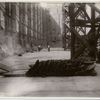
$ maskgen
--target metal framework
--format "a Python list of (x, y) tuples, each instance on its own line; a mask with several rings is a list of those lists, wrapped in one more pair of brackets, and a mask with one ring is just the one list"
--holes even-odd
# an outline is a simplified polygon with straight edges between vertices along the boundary
[[(63, 13), (64, 19), (63, 17), (64, 23), (64, 31), (63, 29), (64, 37), (64, 45), (65, 43), (64, 47), (66, 48), (66, 43), (68, 44), (67, 40), (68, 41), (72, 42), (71, 43), (71, 59), (74, 59), (80, 57), (90, 57), (91, 60), (95, 60), (96, 58), (96, 51), (98, 38), (100, 37), (99, 31), (100, 33), (100, 18), (97, 16), (96, 16), (98, 12), (98, 15), (100, 15), (100, 10), (94, 6), (96, 5), (92, 3), (93, 4), (77, 3), (73, 4), (75, 3), (66, 4), (66, 2), (63, 6)], [(87, 7), (90, 7), (89, 12), (88, 11)]]

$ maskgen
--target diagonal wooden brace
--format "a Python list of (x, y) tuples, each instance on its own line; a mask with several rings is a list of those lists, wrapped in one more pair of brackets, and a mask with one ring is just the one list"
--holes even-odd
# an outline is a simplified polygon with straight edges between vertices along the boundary
[(69, 30), (69, 31), (74, 33), (75, 35), (80, 41), (84, 47), (88, 48), (89, 51), (91, 51), (91, 48), (86, 39), (81, 37), (79, 33), (78, 35), (78, 32), (73, 28), (70, 29), (67, 25), (66, 26)]

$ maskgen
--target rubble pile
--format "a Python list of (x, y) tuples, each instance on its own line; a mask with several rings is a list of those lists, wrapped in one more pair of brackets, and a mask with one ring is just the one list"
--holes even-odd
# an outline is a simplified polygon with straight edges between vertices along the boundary
[(96, 66), (94, 62), (92, 61), (88, 61), (86, 62), (78, 60), (53, 60), (41, 61), (37, 60), (35, 64), (33, 65), (28, 66), (31, 68), (26, 72), (26, 76), (30, 77), (39, 76), (45, 77), (48, 76), (94, 76), (96, 75), (95, 66)]

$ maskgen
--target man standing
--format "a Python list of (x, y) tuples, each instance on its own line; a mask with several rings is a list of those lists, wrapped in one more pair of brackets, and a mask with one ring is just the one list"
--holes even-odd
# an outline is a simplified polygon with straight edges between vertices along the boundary
[(50, 53), (50, 45), (48, 45), (48, 50)]

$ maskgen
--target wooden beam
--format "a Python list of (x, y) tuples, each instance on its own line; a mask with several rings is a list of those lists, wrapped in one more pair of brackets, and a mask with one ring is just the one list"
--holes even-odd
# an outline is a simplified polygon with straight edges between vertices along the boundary
[(82, 9), (82, 10), (87, 18), (89, 20), (87, 21), (91, 21), (91, 20), (85, 9)]
[[(66, 27), (65, 23), (66, 15), (64, 15), (69, 13), (68, 12), (66, 8), (67, 7), (62, 7), (63, 17), (63, 33), (62, 37), (63, 41), (63, 47), (65, 51), (66, 49), (66, 41), (67, 43), (66, 38)], [(66, 12), (67, 12), (68, 13), (66, 13)]]
[[(75, 22), (74, 11), (74, 4), (70, 4), (69, 6), (69, 10), (70, 24), (70, 29), (72, 29), (73, 28), (74, 30), (75, 26)], [(71, 33), (71, 59), (73, 59), (75, 54), (75, 38), (76, 36), (72, 30)]]
[(69, 31), (75, 35), (79, 40), (82, 44), (84, 46), (87, 48), (88, 48), (89, 51), (91, 51), (91, 48), (86, 39), (81, 37), (79, 33), (77, 33), (77, 32), (73, 27), (69, 28), (66, 24), (66, 26), (69, 30)]
[(75, 11), (74, 17), (76, 17), (80, 11), (81, 9), (81, 5), (76, 12)]
[[(91, 20), (92, 20), (91, 24), (91, 28), (92, 38), (90, 39), (90, 43), (92, 46), (93, 47), (91, 52), (90, 52), (92, 57), (94, 58), (92, 59), (96, 59), (96, 50), (97, 52), (96, 47), (97, 43), (96, 42), (96, 35), (95, 22), (95, 10), (92, 6), (91, 9)], [(92, 45), (91, 43), (92, 40)]]

